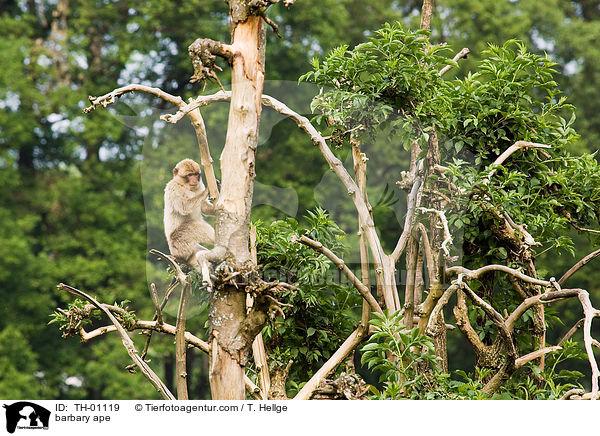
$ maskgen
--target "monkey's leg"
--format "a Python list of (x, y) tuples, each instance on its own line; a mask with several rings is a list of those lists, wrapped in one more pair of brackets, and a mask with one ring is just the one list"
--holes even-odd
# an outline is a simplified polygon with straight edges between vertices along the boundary
[(197, 252), (194, 257), (193, 262), (193, 267), (201, 273), (203, 282), (206, 283), (207, 288), (208, 292), (212, 292), (212, 284), (210, 276), (210, 264), (208, 260), (205, 255), (209, 251), (205, 249)]

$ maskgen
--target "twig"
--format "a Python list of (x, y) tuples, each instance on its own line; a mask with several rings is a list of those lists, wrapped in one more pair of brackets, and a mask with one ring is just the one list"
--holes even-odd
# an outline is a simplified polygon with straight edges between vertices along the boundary
[(311, 239), (304, 235), (302, 235), (297, 241), (311, 248), (316, 251), (321, 253), (331, 260), (338, 268), (344, 272), (350, 281), (370, 305), (371, 309), (383, 315), (383, 311), (378, 303), (372, 295), (370, 291), (354, 274), (346, 265), (343, 260), (338, 257), (319, 242)]
[(260, 393), (261, 399), (266, 400), (268, 399), (268, 394), (270, 390), (271, 383), (266, 352), (262, 335), (260, 332), (256, 337), (252, 344), (252, 350), (259, 377), (260, 385)]
[[(270, 389), (271, 383), (268, 362), (262, 334), (259, 332), (254, 340), (252, 344), (253, 357), (258, 371), (260, 386), (259, 393), (262, 400), (267, 400)], [(258, 264), (256, 243), (257, 235), (256, 226), (252, 225), (250, 229), (250, 248), (252, 261), (254, 265)]]
[[(170, 296), (173, 291), (179, 283), (179, 281), (176, 277), (169, 286), (161, 303), (156, 306), (158, 310), (154, 312), (153, 321), (159, 321), (159, 316), (162, 318), (162, 311), (166, 305)], [(141, 354), (140, 354), (143, 359), (145, 359), (151, 342), (152, 336), (152, 330), (148, 333), (145, 344)], [(156, 288), (153, 282), (151, 285), (153, 292), (153, 299), (155, 299), (155, 306), (158, 301), (158, 294), (154, 295), (156, 292)], [(163, 323), (162, 319), (159, 323)]]
[[(468, 48), (463, 48), (460, 52), (456, 54), (452, 60), (454, 62), (456, 62), (462, 58), (466, 58), (470, 51)], [(442, 68), (438, 74), (440, 77), (442, 76), (452, 68), (452, 65), (447, 65), (443, 68)]]
[(557, 282), (559, 285), (563, 285), (570, 277), (582, 267), (598, 256), (600, 255), (600, 249), (589, 254), (582, 259), (570, 268)]
[(62, 289), (81, 297), (87, 300), (107, 315), (120, 335), (123, 344), (126, 350), (129, 355), (149, 381), (154, 386), (164, 399), (174, 400), (176, 398), (173, 395), (160, 379), (142, 358), (139, 356), (137, 351), (133, 342), (125, 330), (111, 312), (93, 298), (82, 291), (62, 283), (57, 288)]
[[(360, 142), (351, 134), (352, 152), (355, 176), (356, 182), (364, 200), (371, 213), (372, 209), (369, 203), (366, 185), (367, 163), (368, 159), (365, 154), (360, 151)], [(370, 289), (370, 280), (369, 257), (367, 242), (362, 230), (363, 224), (359, 216), (358, 221), (359, 249), (361, 262), (361, 280), (367, 289)], [(360, 327), (368, 329), (369, 320), (371, 315), (371, 309), (367, 301), (363, 299)]]
[(570, 220), (569, 220), (571, 225), (576, 229), (582, 231), (596, 234), (600, 234), (600, 230), (590, 229), (579, 226), (575, 223)]
[(160, 119), (166, 122), (172, 123), (176, 123), (189, 113), (201, 107), (217, 102), (229, 101), (231, 98), (231, 91), (218, 91), (217, 93), (206, 96), (200, 96), (190, 100), (187, 104), (179, 105), (180, 109), (174, 114), (169, 114), (161, 115)]
[(585, 318), (582, 318), (574, 324), (571, 328), (563, 337), (560, 341), (558, 345), (563, 346), (565, 343), (567, 341), (576, 333), (578, 329), (582, 327), (585, 321)]
[(183, 284), (187, 282), (187, 275), (183, 273), (180, 266), (177, 263), (172, 257), (165, 254), (155, 249), (151, 249), (149, 252), (165, 260), (171, 267), (175, 271), (177, 279)]
[(154, 283), (151, 283), (150, 287), (151, 289), (151, 293), (153, 302), (155, 306), (156, 313), (156, 319), (159, 324), (162, 324), (163, 322), (161, 305), (160, 305), (157, 292), (156, 287)]

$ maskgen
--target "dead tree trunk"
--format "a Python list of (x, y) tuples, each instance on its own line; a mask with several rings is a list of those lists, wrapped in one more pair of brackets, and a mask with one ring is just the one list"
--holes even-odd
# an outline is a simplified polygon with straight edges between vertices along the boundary
[[(264, 77), (264, 26), (262, 17), (252, 14), (245, 1), (231, 0), (230, 7), (232, 22), (232, 43), (229, 48), (232, 64), (232, 93), (225, 147), (220, 159), (222, 179), (222, 188), (216, 206), (216, 246), (226, 248), (226, 264), (229, 271), (250, 271), (254, 268), (249, 249), (249, 228), (255, 170), (255, 153), (257, 142)], [(222, 400), (245, 399), (244, 370), (254, 338), (266, 320), (265, 312), (256, 307), (246, 313), (246, 293), (243, 287), (226, 285), (213, 291), (209, 316), (211, 338), (210, 381), (212, 398)]]

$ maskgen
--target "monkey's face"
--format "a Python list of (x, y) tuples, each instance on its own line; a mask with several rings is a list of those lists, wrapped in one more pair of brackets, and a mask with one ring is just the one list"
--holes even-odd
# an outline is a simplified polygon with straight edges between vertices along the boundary
[(191, 190), (196, 190), (201, 183), (200, 178), (201, 173), (200, 166), (194, 161), (190, 159), (185, 159), (177, 164), (173, 171), (174, 177), (178, 179), (179, 183), (185, 186)]

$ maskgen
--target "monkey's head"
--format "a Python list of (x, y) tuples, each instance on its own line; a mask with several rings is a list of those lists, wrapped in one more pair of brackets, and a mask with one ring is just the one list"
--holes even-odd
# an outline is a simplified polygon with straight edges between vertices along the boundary
[(199, 186), (203, 186), (200, 178), (201, 172), (200, 165), (191, 159), (184, 159), (177, 164), (173, 170), (173, 176), (176, 181), (180, 184), (185, 186), (192, 190), (196, 190)]

